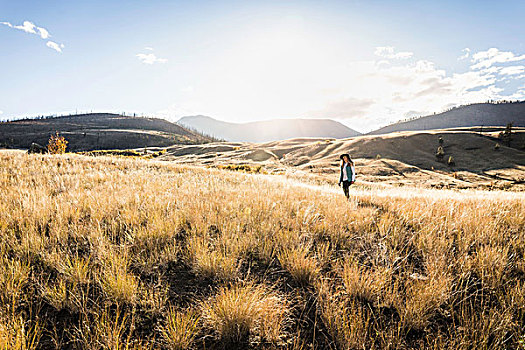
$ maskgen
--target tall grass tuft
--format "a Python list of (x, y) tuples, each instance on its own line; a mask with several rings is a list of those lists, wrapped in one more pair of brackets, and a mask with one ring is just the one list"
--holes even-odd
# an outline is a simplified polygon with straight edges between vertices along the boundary
[(191, 348), (196, 337), (200, 331), (199, 322), (200, 316), (194, 311), (187, 311), (183, 312), (175, 310), (174, 308), (169, 308), (165, 323), (161, 327), (161, 332), (165, 342), (170, 349), (175, 350), (182, 350)]
[(282, 337), (289, 313), (288, 302), (280, 295), (264, 286), (249, 282), (221, 288), (217, 294), (202, 304), (202, 312), (205, 325), (213, 330), (219, 339), (226, 344), (239, 344), (248, 343), (251, 337), (256, 336), (265, 341), (276, 342)]

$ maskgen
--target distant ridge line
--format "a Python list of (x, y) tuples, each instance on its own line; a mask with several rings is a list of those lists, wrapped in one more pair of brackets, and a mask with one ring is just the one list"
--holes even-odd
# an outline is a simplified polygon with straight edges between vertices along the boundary
[(401, 131), (411, 131), (441, 129), (447, 129), (461, 127), (488, 126), (504, 126), (509, 123), (513, 123), (514, 126), (525, 126), (525, 101), (507, 101), (503, 102), (497, 102), (479, 103), (455, 107), (441, 113), (424, 116), (408, 120), (400, 121), (372, 131), (367, 134), (371, 135), (384, 134)]

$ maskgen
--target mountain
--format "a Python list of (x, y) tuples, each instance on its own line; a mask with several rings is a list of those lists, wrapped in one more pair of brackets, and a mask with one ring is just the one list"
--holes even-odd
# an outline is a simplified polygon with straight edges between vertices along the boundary
[(177, 123), (211, 136), (229, 141), (246, 142), (263, 142), (302, 137), (343, 138), (358, 136), (360, 133), (347, 127), (339, 122), (327, 119), (281, 119), (243, 123), (233, 123), (221, 121), (210, 117), (198, 115), (199, 116), (189, 116), (181, 118)]
[(400, 131), (410, 131), (440, 129), (463, 127), (482, 126), (504, 126), (508, 123), (512, 122), (514, 126), (525, 126), (525, 101), (519, 102), (494, 104), (490, 103), (473, 104), (455, 108), (445, 112), (438, 114), (421, 117), (413, 120), (398, 122), (371, 132), (368, 134), (385, 134)]
[(169, 146), (175, 144), (192, 144), (210, 142), (212, 139), (163, 119), (154, 118), (132, 117), (115, 114), (103, 113), (92, 113), (58, 117), (52, 117), (41, 119), (27, 119), (4, 122), (0, 123), (0, 146), (12, 148), (29, 148), (32, 142), (46, 145), (50, 136), (57, 131), (68, 140), (68, 150), (75, 151), (80, 151), (102, 149), (120, 149), (162, 146)]

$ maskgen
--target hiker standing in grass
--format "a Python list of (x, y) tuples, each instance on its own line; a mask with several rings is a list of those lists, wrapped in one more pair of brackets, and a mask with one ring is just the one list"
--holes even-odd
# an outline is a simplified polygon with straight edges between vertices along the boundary
[(341, 162), (341, 169), (340, 174), (339, 185), (342, 186), (344, 193), (347, 199), (349, 199), (349, 186), (355, 182), (355, 169), (353, 161), (351, 159), (349, 154), (343, 154), (340, 156)]

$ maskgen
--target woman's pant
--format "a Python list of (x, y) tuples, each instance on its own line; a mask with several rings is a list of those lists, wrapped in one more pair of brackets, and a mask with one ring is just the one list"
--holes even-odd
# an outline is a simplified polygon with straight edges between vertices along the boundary
[(349, 188), (351, 184), (351, 182), (349, 181), (343, 181), (342, 183), (342, 187), (345, 195), (347, 199), (348, 197), (349, 199)]

